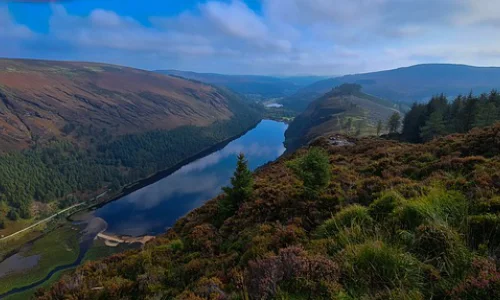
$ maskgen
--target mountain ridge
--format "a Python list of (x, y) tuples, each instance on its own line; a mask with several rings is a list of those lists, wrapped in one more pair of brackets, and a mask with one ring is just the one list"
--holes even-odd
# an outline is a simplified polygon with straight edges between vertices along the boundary
[(258, 101), (284, 97), (292, 94), (301, 87), (316, 81), (321, 76), (308, 76), (286, 77), (259, 75), (230, 75), (215, 73), (201, 73), (189, 71), (174, 70), (156, 70), (153, 72), (181, 77), (219, 86), (223, 86), (248, 97)]
[(466, 65), (448, 64), (421, 64), (408, 67), (365, 73), (346, 75), (319, 81), (301, 89), (295, 94), (280, 101), (284, 105), (297, 110), (304, 110), (310, 102), (334, 87), (346, 83), (354, 83), (362, 85), (365, 92), (397, 103), (406, 104), (428, 100), (434, 95), (443, 93), (452, 97), (461, 94), (467, 94), (472, 91), (476, 94), (485, 93), (500, 88), (497, 78), (500, 78), (500, 67), (479, 67)]
[(64, 136), (63, 128), (69, 124), (73, 127), (93, 127), (99, 130), (104, 129), (116, 135), (135, 133), (158, 129), (171, 129), (185, 125), (197, 125), (206, 126), (217, 120), (229, 120), (232, 114), (225, 97), (216, 87), (137, 69), (106, 64), (93, 63), (28, 60), (14, 60), (0, 59), (0, 104), (1, 108), (0, 123), (4, 143), (14, 148), (25, 148), (31, 144), (35, 135), (42, 138), (46, 136)]

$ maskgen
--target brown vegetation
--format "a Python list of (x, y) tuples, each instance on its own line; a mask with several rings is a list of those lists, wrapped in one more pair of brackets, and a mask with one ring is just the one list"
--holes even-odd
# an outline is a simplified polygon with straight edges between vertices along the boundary
[(500, 219), (499, 215), (500, 177), (500, 125), (474, 130), (470, 133), (445, 137), (426, 144), (415, 145), (368, 138), (357, 140), (357, 146), (335, 148), (326, 140), (317, 140), (313, 146), (323, 148), (328, 154), (331, 176), (328, 185), (312, 198), (303, 192), (303, 182), (287, 162), (303, 157), (308, 150), (303, 149), (266, 166), (255, 174), (252, 198), (242, 203), (237, 211), (220, 225), (215, 224), (220, 196), (180, 220), (164, 235), (148, 243), (143, 250), (116, 255), (101, 261), (87, 263), (70, 276), (65, 277), (49, 290), (38, 292), (39, 299), (155, 299), (457, 299), (498, 299), (500, 295), (500, 279), (498, 267), (500, 250)]
[(104, 64), (75, 62), (64, 62), (0, 59), (0, 149), (21, 149), (31, 145), (36, 141), (63, 136), (74, 137), (79, 134), (77, 141), (88, 141), (89, 137), (82, 139), (78, 131), (91, 131), (91, 136), (103, 131), (114, 136), (132, 133), (139, 133), (156, 129), (170, 129), (184, 125), (207, 125), (219, 120), (229, 119), (232, 115), (225, 97), (214, 87), (195, 82), (136, 69)]

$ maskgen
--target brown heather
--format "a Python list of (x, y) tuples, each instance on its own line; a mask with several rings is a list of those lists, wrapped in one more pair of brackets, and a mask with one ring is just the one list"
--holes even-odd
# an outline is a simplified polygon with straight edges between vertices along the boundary
[(237, 211), (218, 227), (213, 223), (217, 216), (218, 202), (225, 196), (220, 196), (178, 221), (172, 229), (147, 245), (142, 251), (129, 252), (83, 265), (73, 274), (65, 277), (51, 288), (37, 292), (38, 299), (500, 299), (500, 279), (498, 267), (500, 250), (500, 125), (441, 138), (425, 144), (407, 144), (372, 138), (358, 139), (354, 147), (332, 147), (322, 138), (313, 144), (326, 150), (331, 167), (331, 181), (312, 199), (303, 194), (302, 182), (287, 163), (305, 155), (308, 149), (302, 149), (262, 168), (254, 174), (254, 191), (251, 200), (242, 203)]

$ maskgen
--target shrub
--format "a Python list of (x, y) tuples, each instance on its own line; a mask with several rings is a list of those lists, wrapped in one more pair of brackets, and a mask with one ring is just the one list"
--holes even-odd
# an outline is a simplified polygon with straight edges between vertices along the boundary
[(485, 244), (491, 252), (497, 251), (500, 246), (500, 216), (492, 214), (484, 214), (482, 215), (476, 215), (468, 217), (469, 231), (469, 241), (472, 247), (475, 248), (479, 247), (480, 244)]
[(345, 208), (340, 211), (332, 218), (324, 222), (317, 230), (317, 237), (328, 237), (334, 235), (345, 228), (353, 228), (357, 226), (364, 230), (368, 229), (372, 224), (372, 219), (369, 214), (367, 208), (359, 205), (352, 205)]
[[(290, 247), (279, 250), (279, 255), (253, 261), (249, 262), (245, 278), (245, 282), (250, 298), (255, 299), (267, 299), (274, 298), (277, 293), (282, 296), (288, 292), (298, 292), (306, 285), (306, 290), (310, 291), (310, 295), (320, 292), (325, 286), (324, 282), (331, 284), (336, 283), (339, 277), (339, 270), (338, 265), (331, 260), (323, 256), (309, 256), (305, 251), (298, 247)], [(289, 285), (293, 282), (295, 284)]]
[(378, 221), (382, 221), (386, 220), (388, 216), (394, 212), (395, 208), (399, 206), (404, 200), (402, 196), (396, 192), (391, 191), (386, 193), (385, 193), (380, 197), (370, 204), (368, 211), (370, 215), (374, 220)]
[(171, 241), (168, 245), (169, 249), (173, 252), (175, 253), (183, 250), (184, 249), (184, 245), (182, 241), (183, 240), (178, 239)]
[(11, 209), (8, 213), (7, 216), (10, 220), (15, 221), (17, 221), (19, 219), (19, 215), (17, 211), (15, 209)]
[(331, 176), (331, 168), (328, 155), (325, 151), (319, 148), (311, 148), (304, 156), (291, 161), (287, 164), (303, 182), (305, 196), (316, 198), (320, 192), (329, 185)]
[(477, 258), (472, 264), (472, 272), (464, 280), (451, 290), (450, 295), (452, 299), (482, 300), (485, 299), (500, 299), (500, 272), (498, 272), (495, 262), (493, 260), (482, 258)]
[(419, 257), (421, 261), (425, 261), (449, 276), (461, 276), (467, 269), (470, 264), (471, 255), (459, 234), (448, 227), (443, 225), (422, 225), (417, 228), (415, 236), (415, 243), (412, 252)]
[(369, 294), (373, 295), (380, 291), (384, 291), (396, 289), (402, 289), (409, 290), (418, 289), (422, 287), (423, 276), (420, 262), (411, 255), (399, 249), (387, 245), (380, 241), (373, 241), (359, 245), (348, 247), (344, 258), (343, 272), (345, 275), (345, 283), (348, 290), (355, 296), (359, 296)]
[(418, 198), (403, 202), (401, 206), (394, 212), (396, 218), (399, 222), (402, 229), (406, 229), (413, 230), (423, 224), (448, 224), (456, 228), (465, 230), (467, 214), (467, 203), (465, 197), (458, 192), (450, 191), (446, 191), (439, 189), (434, 189), (426, 195)]

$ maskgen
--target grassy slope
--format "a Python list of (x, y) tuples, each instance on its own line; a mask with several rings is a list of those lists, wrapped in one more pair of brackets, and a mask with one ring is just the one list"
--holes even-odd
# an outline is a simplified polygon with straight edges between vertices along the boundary
[(1, 150), (25, 148), (35, 143), (45, 141), (53, 136), (74, 139), (81, 143), (88, 142), (88, 135), (110, 134), (114, 137), (120, 135), (131, 133), (140, 133), (156, 129), (171, 129), (186, 125), (205, 126), (219, 120), (227, 120), (233, 115), (230, 108), (231, 102), (223, 93), (213, 86), (141, 70), (118, 66), (94, 63), (0, 59), (0, 107), (3, 113), (0, 117), (0, 125), (3, 129), (0, 139)]
[(101, 261), (88, 263), (45, 294), (39, 294), (41, 300), (64, 295), (81, 299), (158, 298), (197, 299), (228, 297), (235, 299), (445, 299), (498, 299), (500, 295), (500, 273), (496, 266), (500, 242), (500, 124), (495, 127), (476, 130), (469, 134), (446, 137), (421, 146), (367, 138), (358, 140), (355, 147), (334, 147), (319, 139), (315, 145), (327, 150), (331, 166), (332, 180), (316, 199), (303, 196), (301, 182), (287, 166), (287, 162), (305, 154), (305, 149), (262, 168), (255, 176), (255, 191), (253, 200), (243, 204), (234, 216), (227, 218), (220, 229), (213, 225), (217, 211), (217, 198), (177, 222), (167, 234), (148, 244), (144, 250), (117, 255)]
[[(340, 88), (335, 89), (319, 98), (310, 104), (306, 111), (296, 117), (289, 127), (286, 133), (286, 144), (288, 151), (292, 151), (318, 137), (327, 134), (337, 133), (354, 134), (360, 129), (359, 135), (375, 135), (376, 131), (377, 122), (381, 121), (385, 124), (390, 115), (397, 110), (395, 104), (358, 91), (343, 92)], [(350, 129), (346, 124), (348, 119), (353, 120)]]

